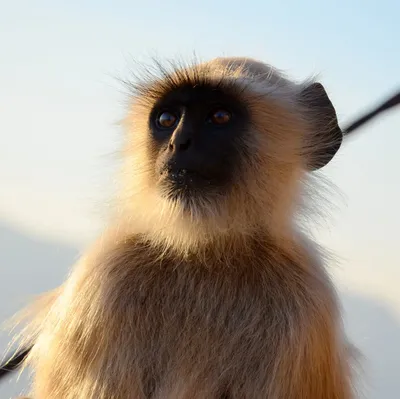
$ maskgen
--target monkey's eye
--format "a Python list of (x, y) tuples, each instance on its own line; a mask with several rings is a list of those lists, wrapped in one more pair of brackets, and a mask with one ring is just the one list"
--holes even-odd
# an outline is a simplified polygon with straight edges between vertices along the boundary
[(210, 114), (209, 119), (210, 122), (217, 125), (220, 125), (228, 123), (231, 119), (231, 113), (228, 111), (224, 109), (217, 109)]
[(165, 128), (171, 128), (177, 123), (178, 117), (174, 113), (167, 111), (163, 111), (165, 112), (160, 113), (158, 117), (157, 118), (157, 123), (160, 127)]

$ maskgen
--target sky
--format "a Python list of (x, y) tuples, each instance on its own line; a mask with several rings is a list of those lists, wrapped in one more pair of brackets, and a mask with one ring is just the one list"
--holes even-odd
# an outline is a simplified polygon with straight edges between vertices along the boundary
[[(336, 108), (340, 122), (344, 126), (358, 114), (368, 109), (400, 87), (400, 2), (394, 0), (310, 1), (211, 1), (193, 2), (177, 1), (161, 2), (88, 0), (84, 1), (0, 0), (0, 219), (36, 235), (54, 238), (84, 246), (101, 229), (107, 209), (107, 199), (112, 197), (117, 150), (123, 133), (117, 123), (125, 111), (125, 96), (116, 78), (127, 78), (132, 59), (145, 61), (155, 54), (159, 57), (191, 57), (194, 52), (203, 59), (222, 55), (254, 57), (275, 65), (297, 80), (318, 74)], [(333, 271), (344, 287), (372, 294), (389, 303), (400, 317), (400, 261), (399, 246), (400, 160), (398, 156), (400, 145), (400, 114), (397, 110), (375, 120), (345, 145), (332, 163), (323, 170), (341, 192), (332, 220), (319, 233), (320, 240), (338, 254), (340, 261)]]

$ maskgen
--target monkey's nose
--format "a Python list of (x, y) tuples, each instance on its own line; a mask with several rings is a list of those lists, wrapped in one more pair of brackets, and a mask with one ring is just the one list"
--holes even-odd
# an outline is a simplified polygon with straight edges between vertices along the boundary
[(189, 138), (180, 138), (174, 139), (173, 137), (169, 143), (169, 150), (178, 152), (187, 150), (191, 145), (192, 140)]
[(170, 141), (168, 147), (169, 150), (175, 152), (180, 152), (185, 151), (191, 147), (192, 141), (191, 134), (187, 134), (187, 132), (185, 132), (179, 131), (181, 132), (177, 132), (172, 136)]

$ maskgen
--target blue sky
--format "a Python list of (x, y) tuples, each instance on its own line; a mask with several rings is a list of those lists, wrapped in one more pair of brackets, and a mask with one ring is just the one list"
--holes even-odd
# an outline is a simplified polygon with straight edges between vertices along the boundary
[[(104, 201), (112, 193), (113, 151), (118, 148), (121, 132), (115, 124), (124, 112), (123, 95), (114, 77), (126, 77), (130, 57), (146, 61), (150, 55), (190, 57), (194, 53), (203, 58), (225, 55), (252, 56), (273, 64), (297, 80), (318, 73), (336, 107), (342, 124), (400, 86), (400, 3), (396, 1), (288, 1), (284, 2), (254, 1), (151, 2), (127, 1), (0, 1), (0, 132), (2, 144), (0, 148), (0, 218), (38, 235), (54, 236), (67, 241), (85, 243), (100, 227), (105, 208)], [(400, 296), (397, 285), (400, 278), (399, 234), (400, 170), (400, 112), (396, 111), (373, 122), (355, 139), (345, 145), (333, 163), (324, 171), (340, 189), (346, 200), (339, 203), (331, 225), (320, 233), (321, 239), (337, 252), (343, 261), (336, 273), (349, 286), (379, 295), (391, 301), (400, 313)]]

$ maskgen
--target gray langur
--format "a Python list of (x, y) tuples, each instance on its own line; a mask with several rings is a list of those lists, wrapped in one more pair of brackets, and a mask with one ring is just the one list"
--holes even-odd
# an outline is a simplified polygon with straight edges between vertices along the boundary
[(126, 133), (122, 186), (112, 223), (77, 263), (65, 283), (38, 302), (24, 340), (35, 344), (27, 359), (34, 372), (32, 398), (41, 399), (352, 399), (351, 354), (343, 329), (338, 298), (331, 280), (324, 266), (324, 254), (301, 227), (297, 217), (307, 200), (304, 188), (310, 173), (326, 165), (340, 148), (343, 134), (338, 124), (335, 109), (322, 85), (316, 81), (292, 82), (271, 66), (248, 58), (218, 58), (210, 61), (160, 70), (131, 85), (132, 101), (125, 123)]

